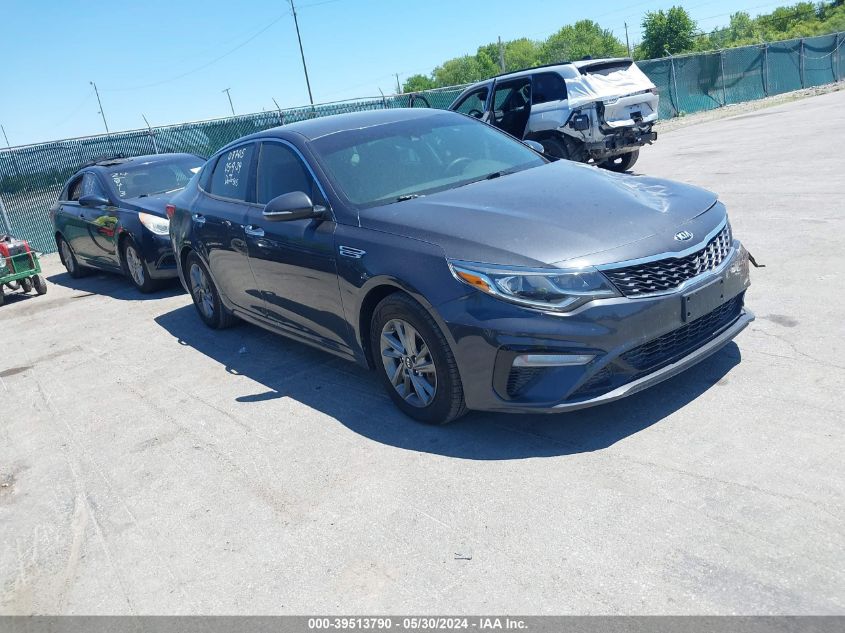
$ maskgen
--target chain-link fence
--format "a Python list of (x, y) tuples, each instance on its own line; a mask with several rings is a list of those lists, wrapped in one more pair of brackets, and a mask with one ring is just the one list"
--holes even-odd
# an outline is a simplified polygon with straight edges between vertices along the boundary
[[(127, 156), (171, 152), (188, 152), (208, 156), (227, 143), (242, 136), (273, 127), (311, 118), (354, 111), (390, 108), (421, 107), (446, 108), (462, 90), (460, 86), (411, 94), (362, 99), (168, 126), (26, 146), (0, 151), (0, 233), (8, 232), (28, 240), (37, 251), (50, 252), (56, 249), (49, 218), (49, 209), (56, 200), (65, 181), (84, 163), (106, 155), (122, 154)], [(637, 62), (660, 90), (660, 117), (667, 118), (832, 82), (845, 78), (845, 33)]]

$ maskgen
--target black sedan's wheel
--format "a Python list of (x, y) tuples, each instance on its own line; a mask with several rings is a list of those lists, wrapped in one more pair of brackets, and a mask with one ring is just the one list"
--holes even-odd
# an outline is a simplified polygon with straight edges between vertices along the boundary
[(639, 156), (639, 150), (634, 150), (634, 151), (611, 158), (599, 164), (600, 167), (617, 172), (624, 172), (631, 168), (636, 162)]
[(143, 293), (149, 293), (155, 291), (158, 287), (157, 281), (151, 278), (147, 264), (143, 257), (139, 248), (135, 242), (131, 237), (127, 237), (123, 243), (122, 248), (122, 262), (125, 270), (130, 280), (137, 289)]
[(391, 399), (407, 415), (419, 421), (430, 424), (445, 424), (458, 418), (466, 413), (462, 385), (455, 360), (447, 341), (434, 320), (425, 309), (407, 295), (397, 293), (387, 297), (376, 307), (370, 327), (371, 352), (376, 368)]
[(68, 273), (73, 278), (79, 278), (84, 277), (87, 273), (85, 269), (80, 265), (68, 242), (64, 238), (60, 236), (57, 240), (60, 258)]
[(191, 296), (198, 314), (205, 324), (214, 329), (223, 329), (229, 327), (235, 323), (237, 319), (225, 308), (220, 299), (218, 291), (205, 265), (197, 254), (192, 252), (188, 256), (185, 269)]

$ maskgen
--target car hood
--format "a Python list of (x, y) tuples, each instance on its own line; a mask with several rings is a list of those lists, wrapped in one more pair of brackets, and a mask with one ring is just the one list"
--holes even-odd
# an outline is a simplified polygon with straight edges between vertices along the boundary
[(577, 259), (581, 265), (607, 263), (681, 249), (689, 244), (672, 241), (678, 227), (701, 216), (717, 202), (716, 194), (696, 187), (657, 178), (620, 174), (568, 161), (558, 161), (543, 166), (406, 201), (365, 209), (359, 215), (362, 227), (406, 236), (440, 245), (448, 258), (511, 265), (551, 265)]
[(164, 194), (158, 194), (137, 198), (127, 198), (122, 201), (121, 206), (128, 209), (141, 212), (151, 213), (158, 216), (166, 217), (166, 212), (165, 207), (171, 200), (178, 191)]

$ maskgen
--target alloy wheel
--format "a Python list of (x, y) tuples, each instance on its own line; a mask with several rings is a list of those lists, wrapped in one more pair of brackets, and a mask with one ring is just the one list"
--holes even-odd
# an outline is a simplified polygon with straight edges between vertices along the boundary
[(143, 262), (133, 246), (130, 245), (125, 248), (125, 256), (127, 268), (133, 280), (139, 287), (144, 285), (145, 281), (145, 272)]
[(67, 242), (62, 238), (60, 245), (62, 258), (65, 265), (69, 272), (73, 273), (75, 269), (75, 264), (74, 260), (73, 255)]
[(380, 340), (381, 359), (387, 376), (397, 393), (410, 405), (421, 408), (429, 405), (435, 397), (437, 386), (437, 375), (434, 361), (428, 346), (418, 331), (407, 322), (401, 319), (390, 319), (382, 328)]
[(212, 319), (214, 315), (214, 298), (208, 278), (204, 270), (196, 263), (192, 263), (190, 270), (191, 292), (197, 305), (207, 319)]

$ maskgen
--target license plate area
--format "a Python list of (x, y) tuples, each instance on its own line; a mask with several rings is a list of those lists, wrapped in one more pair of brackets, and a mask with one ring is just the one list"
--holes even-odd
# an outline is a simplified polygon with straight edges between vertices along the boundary
[(711, 312), (740, 293), (746, 285), (742, 274), (736, 274), (730, 269), (707, 284), (682, 296), (682, 320), (687, 323)]

